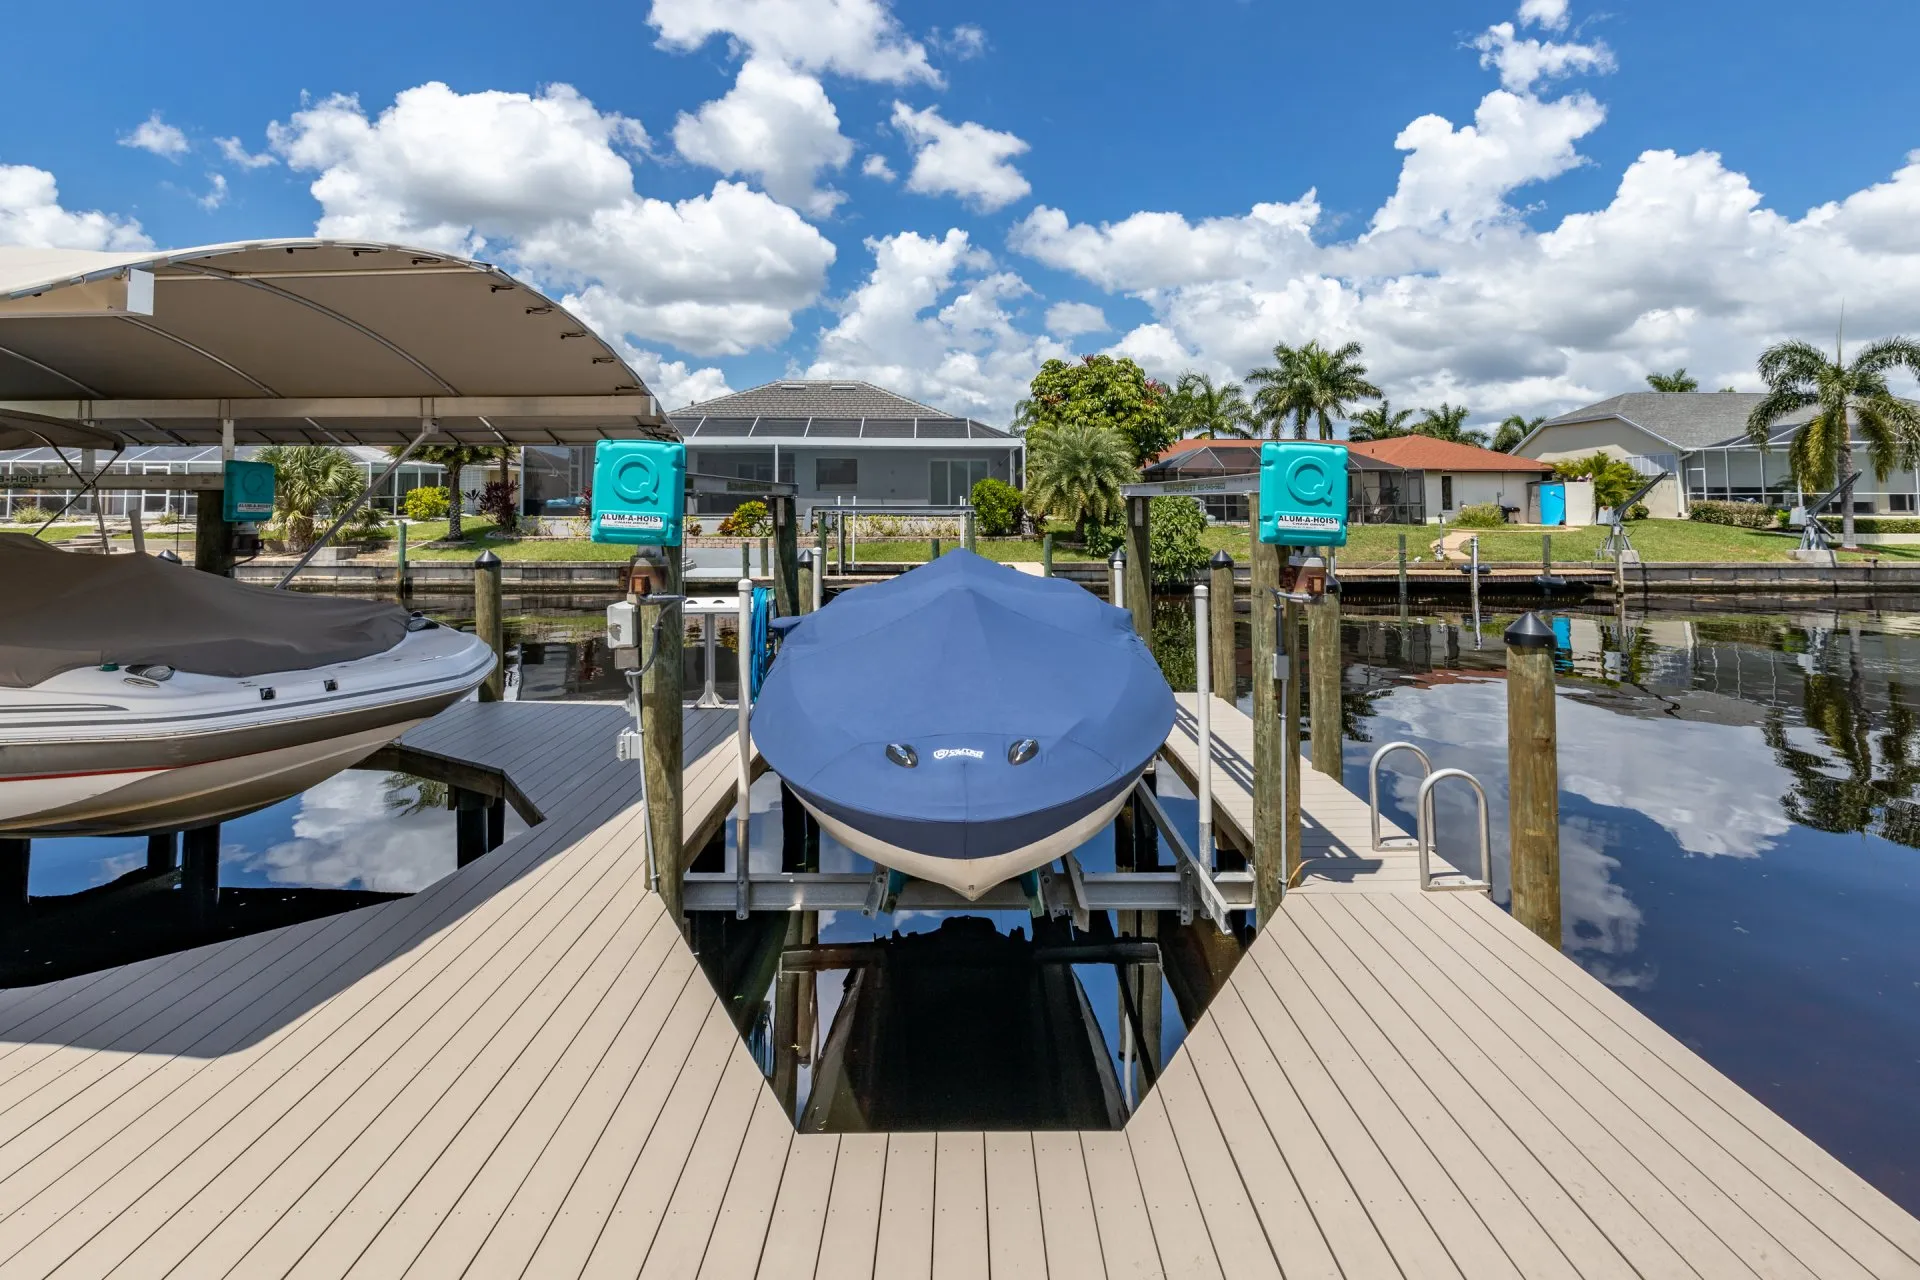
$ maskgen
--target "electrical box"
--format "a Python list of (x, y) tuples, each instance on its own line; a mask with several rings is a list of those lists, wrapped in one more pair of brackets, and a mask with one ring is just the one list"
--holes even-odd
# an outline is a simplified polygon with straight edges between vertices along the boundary
[(1265, 443), (1261, 450), (1258, 533), (1260, 542), (1272, 545), (1339, 547), (1346, 545), (1348, 492), (1347, 451), (1344, 446), (1320, 442), (1287, 441)]
[(271, 520), (275, 506), (275, 469), (270, 463), (230, 460), (224, 464), (223, 517), (228, 523), (257, 523)]
[(609, 649), (631, 648), (637, 646), (637, 608), (631, 602), (621, 601), (608, 606), (606, 610), (606, 641)]
[(685, 502), (685, 448), (681, 443), (652, 440), (607, 440), (596, 445), (591, 511), (591, 535), (594, 542), (646, 546), (680, 546)]

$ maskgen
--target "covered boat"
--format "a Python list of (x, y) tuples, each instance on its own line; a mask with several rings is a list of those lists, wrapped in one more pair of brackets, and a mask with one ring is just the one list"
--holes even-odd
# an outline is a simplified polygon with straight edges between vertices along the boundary
[(482, 640), (383, 603), (304, 595), (250, 586), (143, 555), (84, 555), (60, 551), (26, 535), (0, 537), (0, 835), (104, 835), (180, 829), (215, 822), (282, 800), (357, 762), (475, 688), (493, 668), (494, 654)]
[(957, 550), (890, 581), (850, 591), (790, 628), (752, 714), (752, 731), (763, 756), (829, 834), (876, 863), (952, 888), (970, 898), (1070, 851), (1109, 822), (1166, 738), (1175, 717), (1172, 692), (1126, 614), (1069, 581), (1032, 576)]

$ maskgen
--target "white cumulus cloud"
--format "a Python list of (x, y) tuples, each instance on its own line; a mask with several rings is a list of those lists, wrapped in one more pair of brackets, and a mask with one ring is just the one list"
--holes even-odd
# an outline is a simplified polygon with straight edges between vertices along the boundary
[(705, 105), (695, 114), (681, 114), (672, 134), (681, 156), (725, 173), (752, 175), (773, 198), (817, 216), (829, 215), (846, 197), (838, 191), (816, 187), (816, 176), (822, 169), (843, 169), (853, 154), (853, 143), (841, 133), (838, 113), (817, 78), (758, 56), (742, 64), (732, 91)]
[(30, 166), (0, 164), (0, 244), (45, 248), (68, 248), (94, 250), (139, 250), (154, 247), (137, 220), (97, 211), (70, 211), (61, 205), (55, 177), (51, 172)]
[(197, 203), (205, 210), (210, 212), (219, 208), (226, 200), (229, 188), (228, 179), (218, 172), (211, 172), (207, 175), (209, 182), (209, 188), (206, 193), (197, 198)]
[(118, 140), (120, 145), (145, 151), (176, 162), (190, 150), (190, 143), (182, 130), (165, 122), (157, 109), (144, 121), (128, 134)]
[(572, 291), (568, 299), (609, 336), (670, 344), (696, 354), (735, 354), (788, 337), (793, 313), (816, 300), (835, 252), (832, 244), (791, 208), (738, 182), (719, 181), (709, 193), (671, 203), (636, 192), (632, 159), (648, 138), (638, 121), (599, 110), (569, 85), (551, 85), (537, 95), (496, 91), (460, 94), (437, 82), (404, 91), (378, 116), (370, 117), (355, 98), (335, 95), (268, 129), (274, 150), (293, 169), (317, 173), (310, 190), (321, 206), (318, 235), (390, 240), (505, 261), (553, 287)]
[(1107, 319), (1101, 307), (1081, 302), (1062, 302), (1049, 307), (1044, 317), (1047, 332), (1062, 338), (1071, 338), (1082, 334), (1104, 332), (1110, 328)]
[(724, 36), (752, 55), (774, 59), (808, 71), (831, 72), (859, 79), (891, 83), (938, 82), (940, 77), (930, 64), (925, 46), (908, 36), (883, 0), (653, 0), (646, 21), (659, 32), (658, 45), (669, 50), (691, 51), (715, 36)]
[(1491, 27), (1473, 42), (1481, 52), (1481, 65), (1498, 69), (1504, 87), (1516, 93), (1530, 92), (1542, 81), (1562, 78), (1571, 74), (1611, 72), (1615, 67), (1613, 53), (1604, 43), (1566, 43), (1518, 37), (1512, 23), (1500, 23)]
[(1519, 19), (1523, 25), (1537, 24), (1552, 30), (1564, 29), (1568, 22), (1568, 0), (1522, 0), (1519, 10)]
[(864, 175), (886, 182), (895, 181), (896, 174), (884, 157), (876, 153), (868, 155), (862, 162), (861, 171)]
[(937, 108), (914, 109), (898, 101), (893, 106), (892, 124), (914, 146), (914, 163), (906, 185), (910, 190), (924, 194), (952, 194), (981, 211), (994, 211), (1027, 195), (1032, 186), (1009, 161), (1029, 150), (1028, 143), (1012, 134), (991, 129), (974, 122), (950, 123), (941, 116)]
[(274, 165), (277, 161), (272, 152), (250, 153), (238, 137), (216, 137), (214, 141), (226, 163), (248, 170), (258, 169)]

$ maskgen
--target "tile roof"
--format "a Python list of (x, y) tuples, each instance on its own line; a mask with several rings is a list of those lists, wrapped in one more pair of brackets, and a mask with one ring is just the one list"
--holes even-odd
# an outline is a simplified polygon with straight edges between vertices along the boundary
[(669, 415), (684, 439), (758, 438), (907, 439), (1017, 439), (1008, 432), (971, 419), (960, 418), (866, 382), (849, 380), (787, 379), (689, 405)]
[(1461, 472), (1547, 472), (1553, 470), (1548, 464), (1475, 446), (1418, 435), (1408, 435), (1383, 440), (1348, 443), (1348, 450), (1404, 469)]

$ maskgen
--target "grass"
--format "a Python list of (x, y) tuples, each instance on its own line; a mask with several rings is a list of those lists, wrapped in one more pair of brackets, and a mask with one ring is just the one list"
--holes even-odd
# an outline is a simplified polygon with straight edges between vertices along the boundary
[[(1785, 562), (1797, 544), (1796, 536), (1681, 520), (1642, 520), (1628, 526), (1634, 546), (1647, 562)], [(429, 548), (422, 545), (446, 537), (446, 521), (409, 522), (410, 561), (468, 561), (489, 548), (507, 562), (625, 562), (632, 548), (594, 543), (584, 539), (526, 539), (500, 534), (490, 520), (471, 517), (463, 522), (463, 545), (451, 548)], [(1350, 567), (1395, 564), (1400, 536), (1405, 535), (1409, 560), (1433, 561), (1432, 545), (1444, 531), (1438, 526), (1355, 525), (1349, 528), (1349, 545), (1340, 552), (1340, 562)], [(1480, 531), (1482, 561), (1538, 564), (1543, 530), (1510, 527)], [(1591, 561), (1607, 535), (1604, 527), (1551, 531), (1553, 560), (1564, 565)], [(858, 563), (926, 561), (930, 541), (924, 539), (859, 540), (856, 550)], [(977, 539), (978, 554), (1003, 562), (1039, 562), (1043, 556), (1040, 539)], [(1224, 549), (1244, 564), (1249, 552), (1249, 531), (1243, 526), (1213, 525), (1202, 536), (1208, 553)], [(1857, 553), (1842, 553), (1842, 560), (1920, 561), (1920, 545), (1868, 547)], [(1064, 530), (1056, 530), (1055, 563), (1064, 564), (1097, 559), (1065, 543)], [(62, 524), (42, 535), (54, 542), (93, 533), (92, 524)], [(172, 525), (147, 530), (149, 541), (172, 546), (176, 530)], [(192, 526), (179, 527), (182, 554), (192, 546)], [(384, 552), (366, 553), (375, 558), (393, 558), (391, 541)], [(943, 551), (957, 544), (957, 540), (942, 539)]]

